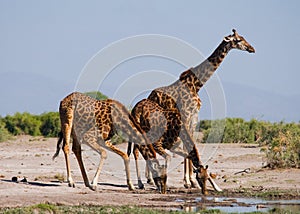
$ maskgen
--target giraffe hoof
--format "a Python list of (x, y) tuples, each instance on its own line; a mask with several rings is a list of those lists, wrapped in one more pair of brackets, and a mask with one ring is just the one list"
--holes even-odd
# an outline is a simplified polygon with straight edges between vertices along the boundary
[(71, 187), (75, 188), (75, 184), (73, 183), (69, 183), (68, 186)]
[(192, 188), (199, 189), (199, 188), (198, 184), (194, 181), (191, 181), (191, 186), (190, 187)]
[(147, 183), (151, 185), (154, 185), (154, 180), (152, 179), (147, 179)]
[(135, 190), (135, 187), (131, 184), (129, 185), (128, 186), (129, 190), (131, 191)]
[(186, 189), (190, 189), (191, 188), (191, 184), (186, 184), (185, 182), (184, 186)]
[(144, 184), (140, 181), (138, 181), (138, 185), (139, 189), (145, 189), (144, 186)]
[(89, 187), (92, 191), (96, 191), (97, 189), (97, 185), (90, 185)]

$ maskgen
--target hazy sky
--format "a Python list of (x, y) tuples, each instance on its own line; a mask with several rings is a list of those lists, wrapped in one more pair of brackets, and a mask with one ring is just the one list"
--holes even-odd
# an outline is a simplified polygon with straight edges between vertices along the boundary
[[(155, 34), (166, 35), (177, 38), (189, 44), (201, 52), (204, 57), (208, 57), (226, 35), (230, 34), (233, 27), (257, 49), (255, 55), (233, 50), (226, 58), (218, 70), (218, 75), (221, 82), (230, 82), (288, 96), (300, 95), (300, 71), (298, 67), (300, 30), (300, 1), (296, 0), (280, 1), (282, 0), (224, 1), (127, 1), (28, 1), (0, 0), (0, 78), (10, 73), (21, 74), (20, 76), (41, 76), (47, 81), (40, 85), (46, 85), (51, 81), (65, 83), (70, 86), (75, 85), (84, 67), (92, 57), (102, 49), (121, 39), (142, 34)], [(131, 69), (156, 70), (165, 71), (173, 70), (172, 75), (177, 76), (186, 68), (197, 64), (181, 65), (160, 60), (149, 59), (126, 67)], [(73, 89), (69, 87), (65, 92), (57, 95), (58, 99), (62, 98)], [(15, 90), (22, 94), (23, 88), (17, 88), (21, 85), (12, 83)], [(15, 106), (14, 111), (25, 111), (21, 102), (19, 106)], [(1, 115), (12, 113), (0, 107)], [(2, 101), (10, 91), (0, 93)], [(54, 110), (52, 106), (47, 109), (41, 109), (40, 112)], [(31, 105), (39, 106), (39, 100)], [(115, 75), (116, 80), (124, 76)], [(29, 78), (28, 82), (33, 81), (34, 88), (34, 78)], [(149, 81), (156, 83), (150, 77)], [(108, 88), (104, 93), (110, 93)]]

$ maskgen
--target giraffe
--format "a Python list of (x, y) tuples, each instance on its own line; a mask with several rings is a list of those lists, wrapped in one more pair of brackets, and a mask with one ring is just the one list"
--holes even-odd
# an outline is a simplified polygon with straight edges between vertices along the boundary
[[(135, 120), (139, 123), (141, 128), (146, 132), (147, 138), (151, 141), (156, 152), (165, 158), (165, 166), (167, 167), (170, 160), (170, 155), (166, 153), (165, 149), (184, 157), (186, 157), (192, 161), (193, 167), (196, 174), (196, 178), (203, 194), (207, 195), (206, 182), (208, 179), (215, 189), (220, 191), (220, 188), (209, 177), (207, 171), (208, 166), (204, 167), (201, 162), (197, 148), (185, 125), (181, 119), (180, 112), (176, 109), (164, 109), (154, 102), (148, 99), (143, 99), (135, 105), (131, 113)], [(138, 152), (135, 144), (134, 147), (134, 156), (136, 161), (136, 165), (137, 166)], [(185, 149), (179, 148), (180, 142), (176, 140), (179, 136), (182, 141)], [(129, 142), (127, 154), (130, 155), (131, 149), (131, 144)], [(137, 171), (138, 180), (140, 181), (139, 167), (136, 167)]]
[[(61, 132), (58, 140), (56, 153), (54, 154), (53, 159), (58, 156), (59, 152), (62, 146), (64, 152), (67, 171), (67, 179), (70, 187), (76, 187), (70, 172), (69, 148), (71, 137), (73, 140), (72, 149), (76, 157), (86, 186), (93, 190), (96, 190), (98, 179), (103, 163), (107, 156), (106, 152), (103, 148), (107, 149), (120, 155), (124, 161), (127, 180), (128, 189), (133, 191), (134, 187), (130, 179), (129, 164), (129, 158), (125, 152), (121, 151), (118, 147), (113, 145), (110, 141), (113, 135), (114, 135), (121, 131), (128, 139), (138, 145), (139, 150), (149, 166), (151, 171), (156, 176), (154, 178), (160, 190), (166, 182), (166, 175), (164, 174), (163, 166), (160, 166), (155, 153), (154, 149), (147, 138), (144, 132), (123, 105), (117, 101), (110, 99), (100, 101), (78, 92), (73, 92), (61, 101), (59, 109), (61, 124)], [(86, 144), (99, 153), (101, 157), (96, 173), (91, 184), (89, 182), (82, 159), (81, 148), (82, 143)]]
[[(224, 37), (222, 41), (212, 54), (205, 60), (194, 68), (191, 68), (180, 75), (179, 79), (170, 85), (154, 89), (147, 98), (165, 109), (172, 109), (177, 108), (180, 112), (181, 118), (186, 125), (192, 137), (193, 136), (198, 119), (198, 112), (201, 105), (201, 101), (198, 95), (199, 91), (220, 65), (230, 50), (235, 49), (246, 51), (250, 53), (254, 53), (255, 49), (241, 36), (233, 28), (233, 34)], [(184, 187), (195, 187), (196, 183), (192, 175), (193, 174), (190, 160), (185, 159), (184, 176)]]

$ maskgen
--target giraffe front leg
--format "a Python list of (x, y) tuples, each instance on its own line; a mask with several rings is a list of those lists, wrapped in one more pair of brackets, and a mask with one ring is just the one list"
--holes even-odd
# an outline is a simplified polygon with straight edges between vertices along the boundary
[(131, 181), (130, 176), (129, 160), (129, 158), (127, 159), (128, 158), (124, 158), (125, 169), (126, 173), (127, 181), (128, 189), (130, 190), (134, 190), (135, 188)]
[(138, 182), (138, 185), (139, 189), (144, 189), (144, 185), (141, 179), (140, 168), (138, 163), (139, 151), (139, 146), (136, 144), (134, 144), (133, 152), (135, 161), (136, 170)]
[(121, 156), (124, 162), (126, 175), (126, 179), (128, 187), (129, 190), (133, 190), (135, 189), (131, 181), (130, 177), (130, 173), (129, 160), (130, 162), (128, 155), (124, 152), (120, 150), (120, 149), (113, 145), (112, 145), (110, 141), (106, 141), (105, 143), (105, 147), (115, 153)]
[(184, 183), (184, 187), (189, 189), (190, 187), (191, 189), (191, 183), (189, 177), (189, 172), (188, 174), (189, 170), (188, 163), (188, 159), (186, 158), (184, 158), (184, 180), (183, 178)]
[(104, 160), (108, 158), (107, 157), (106, 151), (99, 146), (99, 149), (97, 150), (100, 154), (101, 158), (96, 172), (92, 182), (90, 188), (95, 191), (97, 188), (97, 186), (100, 174), (101, 171), (104, 163)]
[(191, 183), (191, 188), (195, 188), (200, 189), (200, 186), (199, 186), (197, 181), (194, 175), (194, 170), (192, 160), (188, 159), (187, 158), (188, 170), (190, 171), (188, 171), (190, 183)]
[(155, 185), (155, 183), (153, 179), (153, 176), (150, 169), (149, 168), (149, 164), (146, 160), (145, 175), (146, 179), (147, 177), (147, 183), (151, 185)]

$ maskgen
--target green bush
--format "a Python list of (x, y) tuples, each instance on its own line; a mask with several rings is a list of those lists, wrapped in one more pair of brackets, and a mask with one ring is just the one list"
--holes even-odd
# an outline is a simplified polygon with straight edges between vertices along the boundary
[(89, 96), (98, 100), (104, 100), (108, 98), (107, 96), (98, 91), (93, 91), (89, 92), (85, 92), (84, 94), (88, 95)]
[(39, 116), (28, 114), (30, 113), (26, 112), (24, 113), (15, 113), (15, 115), (11, 116), (9, 115), (3, 118), (3, 122), (5, 123), (5, 126), (10, 133), (14, 135), (26, 134), (30, 135), (35, 136), (41, 135), (40, 128), (41, 122), (38, 117)]
[(264, 130), (265, 134), (262, 137), (261, 145), (263, 145), (262, 150), (266, 155), (267, 161), (267, 165), (271, 168), (287, 168), (291, 167), (300, 168), (300, 125), (293, 123), (286, 124), (282, 123), (276, 123), (269, 127)]
[(23, 113), (17, 113), (12, 116), (8, 115), (0, 120), (0, 135), (4, 136), (15, 135), (22, 135), (24, 134), (34, 136), (38, 136), (42, 135), (46, 137), (56, 137), (60, 129), (60, 125), (59, 114), (56, 112), (50, 112), (39, 115), (33, 115), (27, 112)]
[(2, 142), (10, 139), (11, 137), (11, 135), (7, 129), (6, 130), (5, 124), (2, 120), (2, 118), (0, 118), (0, 142)]
[(41, 121), (40, 131), (43, 136), (48, 137), (56, 137), (60, 131), (60, 120), (59, 113), (57, 112), (49, 112), (41, 115), (39, 117)]
[(213, 143), (257, 143), (261, 125), (261, 123), (254, 119), (247, 122), (243, 119), (239, 118), (227, 118), (223, 120), (217, 120), (211, 121), (207, 120), (201, 121), (198, 125), (199, 130), (202, 132), (204, 136), (202, 142)]
[(198, 127), (204, 136), (202, 140), (203, 143), (256, 143), (262, 146), (262, 150), (266, 156), (267, 166), (274, 168), (280, 168), (293, 167), (300, 168), (300, 123), (286, 123), (282, 122), (274, 123), (254, 120), (246, 121), (240, 118), (225, 118), (227, 119), (212, 121), (207, 120), (201, 121), (198, 125)]

